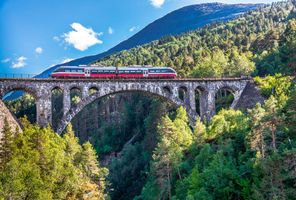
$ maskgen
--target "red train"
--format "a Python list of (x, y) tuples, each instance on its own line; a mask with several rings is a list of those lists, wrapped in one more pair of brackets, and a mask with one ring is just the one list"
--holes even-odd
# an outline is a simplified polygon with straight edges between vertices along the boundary
[(50, 77), (57, 78), (73, 78), (77, 77), (92, 78), (112, 78), (116, 77), (123, 78), (174, 78), (178, 75), (175, 70), (169, 67), (146, 67), (148, 66), (140, 67), (136, 66), (118, 67), (110, 67), (90, 66), (61, 66), (52, 73)]

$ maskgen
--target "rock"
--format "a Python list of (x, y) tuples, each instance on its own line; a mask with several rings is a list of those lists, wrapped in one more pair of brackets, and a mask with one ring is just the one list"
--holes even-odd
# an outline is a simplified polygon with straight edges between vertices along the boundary
[(13, 115), (8, 109), (5, 105), (1, 99), (0, 101), (0, 139), (2, 136), (2, 132), (4, 124), (4, 120), (5, 118), (7, 119), (12, 130), (13, 131), (15, 132), (17, 129), (18, 128), (20, 132), (22, 130), (19, 124)]
[(249, 81), (251, 82), (248, 82), (243, 92), (242, 93), (240, 98), (235, 108), (244, 110), (253, 108), (258, 103), (263, 104), (265, 100), (266, 99), (262, 96), (260, 91), (255, 84), (254, 81)]

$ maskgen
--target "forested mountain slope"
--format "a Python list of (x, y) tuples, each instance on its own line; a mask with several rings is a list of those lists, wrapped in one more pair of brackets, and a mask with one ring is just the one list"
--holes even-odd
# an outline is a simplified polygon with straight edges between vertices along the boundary
[[(95, 64), (120, 66), (127, 65), (143, 65), (166, 66), (173, 66), (178, 72), (180, 76), (203, 77), (237, 76), (255, 74), (263, 75), (267, 73), (272, 74), (279, 72), (291, 73), (292, 69), (288, 68), (283, 69), (287, 64), (288, 60), (288, 55), (284, 55), (284, 45), (285, 31), (289, 20), (295, 17), (295, 1), (289, 1), (287, 2), (278, 2), (268, 6), (262, 7), (257, 10), (247, 13), (237, 19), (222, 23), (213, 24), (179, 36), (168, 36), (144, 45), (129, 50), (125, 50), (99, 61)], [(277, 62), (269, 62), (269, 58), (273, 56), (278, 56)]]
[(105, 52), (95, 55), (88, 56), (76, 59), (66, 63), (57, 65), (50, 68), (40, 74), (39, 77), (47, 77), (58, 67), (62, 65), (72, 66), (77, 65), (88, 64), (112, 54), (120, 51), (129, 49), (152, 41), (160, 38), (166, 35), (174, 35), (186, 32), (203, 26), (214, 22), (223, 21), (235, 18), (238, 15), (256, 8), (261, 4), (231, 4), (211, 3), (206, 4), (201, 4), (188, 6), (174, 11), (155, 21), (151, 23), (134, 35), (128, 39), (120, 43), (114, 47)]
[[(48, 78), (53, 71), (62, 65), (73, 66), (92, 63), (107, 56), (120, 51), (130, 49), (137, 46), (142, 44), (147, 43), (160, 38), (166, 35), (174, 35), (179, 34), (216, 22), (232, 19), (241, 14), (248, 11), (253, 10), (260, 6), (262, 4), (231, 4), (211, 3), (206, 4), (201, 4), (188, 6), (174, 11), (155, 21), (148, 25), (137, 33), (128, 39), (120, 43), (114, 47), (105, 52), (95, 55), (88, 56), (76, 59), (66, 63), (62, 63), (54, 66), (47, 69), (35, 77), (44, 78)], [(14, 99), (24, 94), (21, 92), (15, 92), (6, 98), (10, 99)]]
[[(267, 101), (249, 110), (233, 110), (226, 107), (216, 114), (210, 122), (197, 121), (193, 131), (189, 126), (185, 108), (176, 108), (166, 102), (142, 93), (132, 93), (111, 95), (95, 101), (80, 112), (72, 121), (75, 131), (81, 142), (90, 141), (94, 146), (101, 160), (109, 170), (105, 192), (109, 194), (111, 199), (121, 200), (128, 199), (144, 200), (223, 199), (295, 199), (296, 173), (296, 88), (295, 84), (296, 60), (296, 34), (295, 1), (276, 3), (245, 15), (239, 19), (220, 24), (213, 25), (176, 37), (168, 37), (131, 50), (121, 52), (98, 63), (122, 65), (127, 64), (154, 64), (165, 65), (171, 62), (181, 75), (198, 77), (215, 76), (237, 76), (243, 74), (276, 75), (253, 79)], [(1, 188), (11, 189), (10, 184), (21, 180), (25, 183), (32, 182), (22, 175), (26, 168), (21, 168), (18, 162), (9, 162), (3, 177), (0, 175), (0, 199), (3, 195)], [(6, 105), (20, 114), (32, 113), (32, 98), (22, 99)], [(48, 185), (47, 177), (52, 178), (50, 172), (56, 168), (44, 167), (42, 157), (37, 157), (33, 162), (44, 176), (36, 180), (46, 180), (42, 185)], [(34, 132), (30, 129), (26, 132), (34, 135), (30, 151), (36, 152), (39, 136), (52, 130), (40, 130), (36, 127)], [(53, 109), (60, 112), (63, 97), (63, 93), (53, 93)], [(80, 172), (81, 160), (71, 156), (65, 156), (72, 159)], [(52, 182), (52, 186), (65, 191), (71, 191), (66, 187), (60, 188), (60, 182)], [(11, 160), (23, 158), (22, 148)], [(18, 190), (32, 191), (30, 183)], [(72, 94), (72, 103), (78, 102), (79, 95)], [(17, 179), (12, 176), (7, 176), (13, 168), (17, 175)], [(77, 141), (71, 132), (71, 143), (76, 145)], [(8, 194), (15, 194), (15, 190), (3, 190)], [(59, 161), (60, 157), (54, 157), (50, 160)], [(44, 150), (39, 147), (38, 152), (44, 154)], [(25, 159), (25, 163), (30, 163), (30, 157)], [(93, 164), (93, 153), (92, 158), (88, 164)], [(56, 114), (53, 121), (59, 120)], [(73, 146), (69, 145), (69, 154)], [(74, 177), (65, 176), (67, 180)], [(274, 74), (280, 72), (286, 75)], [(66, 172), (74, 172), (70, 169)], [(57, 142), (62, 143), (52, 137)]]

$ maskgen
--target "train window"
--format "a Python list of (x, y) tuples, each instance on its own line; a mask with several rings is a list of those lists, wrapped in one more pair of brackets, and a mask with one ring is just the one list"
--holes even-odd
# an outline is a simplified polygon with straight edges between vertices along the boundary
[(83, 72), (83, 70), (82, 69), (78, 69), (78, 72)]
[(161, 71), (159, 70), (155, 70), (156, 73), (159, 73)]
[(71, 72), (71, 70), (69, 69), (65, 69), (65, 72)]

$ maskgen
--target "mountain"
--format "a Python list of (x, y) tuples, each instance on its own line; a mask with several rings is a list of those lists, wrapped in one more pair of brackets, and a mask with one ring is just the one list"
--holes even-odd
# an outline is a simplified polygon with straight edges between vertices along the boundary
[(269, 74), (273, 75), (277, 73), (291, 74), (295, 65), (293, 59), (293, 55), (290, 55), (286, 52), (294, 42), (284, 42), (289, 38), (293, 38), (292, 34), (287, 36), (288, 33), (293, 32), (293, 22), (288, 22), (296, 17), (295, 4), (290, 1), (284, 2), (276, 2), (270, 5), (262, 6), (255, 10), (246, 13), (235, 19), (224, 22), (211, 24), (201, 28), (175, 36), (167, 36), (143, 45), (116, 53), (99, 60), (94, 64), (105, 66), (143, 65), (162, 66), (172, 66), (177, 72), (179, 77), (193, 77), (197, 78), (210, 77), (234, 77), (255, 75), (264, 76)]
[(211, 3), (207, 4), (202, 4), (187, 6), (180, 9), (176, 10), (153, 22), (137, 33), (128, 39), (120, 43), (114, 47), (107, 51), (96, 55), (88, 56), (76, 59), (69, 62), (53, 66), (40, 74), (36, 77), (47, 77), (58, 67), (62, 65), (77, 65), (88, 64), (98, 60), (112, 54), (123, 50), (127, 50), (132, 48), (152, 41), (160, 38), (167, 35), (175, 35), (202, 27), (209, 24), (216, 22), (228, 20), (232, 19), (241, 14), (257, 8), (262, 4), (233, 4)]
[[(114, 47), (105, 52), (95, 55), (88, 56), (72, 60), (72, 61), (56, 65), (47, 69), (43, 72), (35, 77), (40, 78), (45, 78), (49, 77), (52, 72), (57, 68), (63, 65), (71, 66), (72, 65), (80, 65), (92, 63), (105, 57), (115, 53), (123, 50), (127, 50), (135, 47), (161, 38), (167, 35), (176, 35), (203, 27), (212, 23), (230, 20), (244, 13), (255, 9), (263, 5), (261, 4), (233, 4), (211, 3), (201, 4), (187, 6), (174, 11), (155, 21), (151, 23), (144, 28), (140, 31), (128, 39), (120, 43)], [(19, 97), (24, 93), (20, 91), (11, 93), (4, 99), (11, 100)]]

